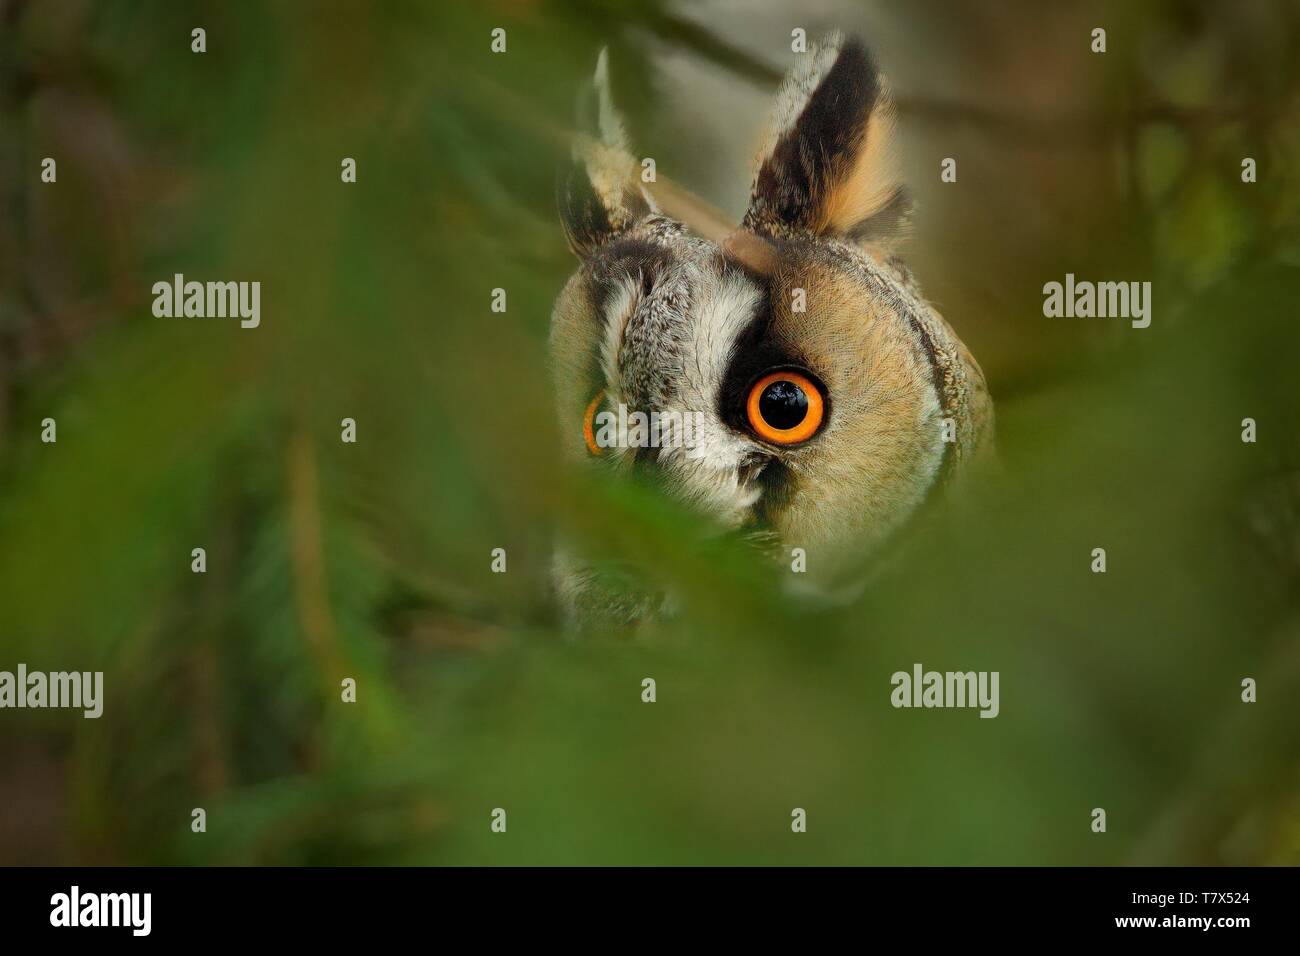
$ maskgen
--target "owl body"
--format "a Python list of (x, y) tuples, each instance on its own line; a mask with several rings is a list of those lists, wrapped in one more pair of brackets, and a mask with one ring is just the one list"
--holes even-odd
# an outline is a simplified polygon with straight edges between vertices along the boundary
[[(674, 497), (728, 529), (748, 532), (778, 553), (797, 546), (829, 568), (879, 548), (928, 496), (990, 442), (993, 410), (979, 366), (944, 319), (928, 304), (894, 250), (910, 204), (892, 163), (892, 116), (884, 83), (862, 44), (833, 34), (811, 50), (782, 87), (742, 226), (718, 242), (693, 234), (687, 225), (663, 214), (640, 184), (621, 121), (613, 110), (603, 58), (597, 70), (594, 137), (581, 142), (561, 198), (562, 223), (581, 264), (557, 300), (550, 334), (559, 413), (569, 453), (650, 476)], [(593, 409), (618, 407), (693, 416), (704, 424), (690, 447), (646, 447), (636, 442), (593, 443)], [(580, 616), (594, 607), (629, 620), (654, 610), (655, 596), (608, 588), (570, 551), (557, 557), (557, 582), (565, 605)]]

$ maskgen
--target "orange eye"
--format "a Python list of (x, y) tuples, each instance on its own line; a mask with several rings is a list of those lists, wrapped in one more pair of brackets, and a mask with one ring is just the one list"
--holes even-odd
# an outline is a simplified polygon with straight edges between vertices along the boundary
[(760, 438), (777, 445), (792, 445), (807, 440), (815, 434), (822, 423), (824, 415), (824, 402), (820, 389), (806, 376), (791, 369), (764, 374), (750, 389), (746, 407), (749, 424)]
[(604, 449), (597, 443), (595, 435), (594, 420), (600, 406), (606, 394), (601, 390), (595, 396), (585, 410), (583, 422), (583, 435), (587, 446), (592, 456), (598, 456), (602, 454)]

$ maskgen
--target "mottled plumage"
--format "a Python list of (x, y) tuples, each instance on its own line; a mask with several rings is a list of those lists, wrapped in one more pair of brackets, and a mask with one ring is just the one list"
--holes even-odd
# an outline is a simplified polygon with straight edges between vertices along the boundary
[[(593, 454), (580, 425), (595, 396), (633, 409), (703, 413), (706, 428), (696, 448), (607, 448), (600, 453), (617, 467), (651, 471), (671, 495), (714, 517), (721, 527), (752, 530), (777, 551), (799, 546), (824, 568), (846, 563), (879, 547), (938, 485), (989, 443), (992, 406), (978, 365), (943, 318), (926, 302), (894, 251), (910, 205), (892, 154), (893, 121), (886, 85), (862, 43), (833, 34), (809, 51), (784, 83), (757, 168), (750, 203), (739, 230), (721, 244), (692, 234), (686, 225), (662, 215), (639, 181), (639, 169), (611, 101), (604, 56), (597, 67), (592, 137), (580, 139), (561, 196), (561, 214), (569, 241), (582, 264), (556, 301), (551, 338), (559, 411), (568, 448), (579, 459)], [(599, 611), (628, 621), (655, 610), (659, 598), (628, 583), (599, 582), (576, 555), (562, 550), (556, 562), (557, 585), (567, 607), (580, 614)], [(749, 393), (775, 371), (791, 378), (781, 389), (816, 387), (822, 417), (812, 438), (789, 443), (754, 417), (754, 401), (777, 402), (783, 393)]]

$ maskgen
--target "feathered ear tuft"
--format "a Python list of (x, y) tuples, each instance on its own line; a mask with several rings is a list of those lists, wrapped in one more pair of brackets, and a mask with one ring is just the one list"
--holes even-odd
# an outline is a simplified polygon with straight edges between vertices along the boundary
[(560, 216), (570, 247), (580, 257), (587, 257), (597, 248), (623, 232), (644, 216), (657, 210), (640, 184), (637, 163), (630, 150), (622, 117), (614, 106), (610, 90), (607, 50), (601, 49), (592, 84), (580, 93), (577, 111), (579, 133), (574, 142), (571, 167), (562, 176), (558, 193)]
[(786, 79), (779, 91), (765, 147), (761, 152), (744, 226), (771, 237), (797, 234), (834, 235), (869, 242), (887, 242), (905, 231), (911, 203), (897, 169), (893, 143), (893, 112), (886, 84), (863, 43), (835, 32), (816, 44)]

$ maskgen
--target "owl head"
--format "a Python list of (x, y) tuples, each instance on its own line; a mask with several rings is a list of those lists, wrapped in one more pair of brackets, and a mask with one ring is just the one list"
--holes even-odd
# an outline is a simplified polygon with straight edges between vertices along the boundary
[[(832, 33), (804, 55), (780, 88), (742, 223), (723, 235), (668, 216), (650, 193), (612, 100), (604, 53), (579, 118), (590, 134), (580, 137), (560, 189), (560, 214), (567, 241), (581, 263), (555, 304), (550, 339), (561, 432), (573, 458), (648, 478), (722, 527), (750, 534), (777, 554), (802, 547), (810, 563), (831, 567), (878, 548), (987, 441), (992, 423), (991, 405), (978, 364), (942, 317), (925, 300), (895, 251), (911, 207), (893, 152), (893, 116), (884, 80), (861, 42)], [(632, 619), (655, 610), (658, 595), (608, 586), (573, 552), (562, 550), (555, 561), (559, 592), (568, 609)]]

